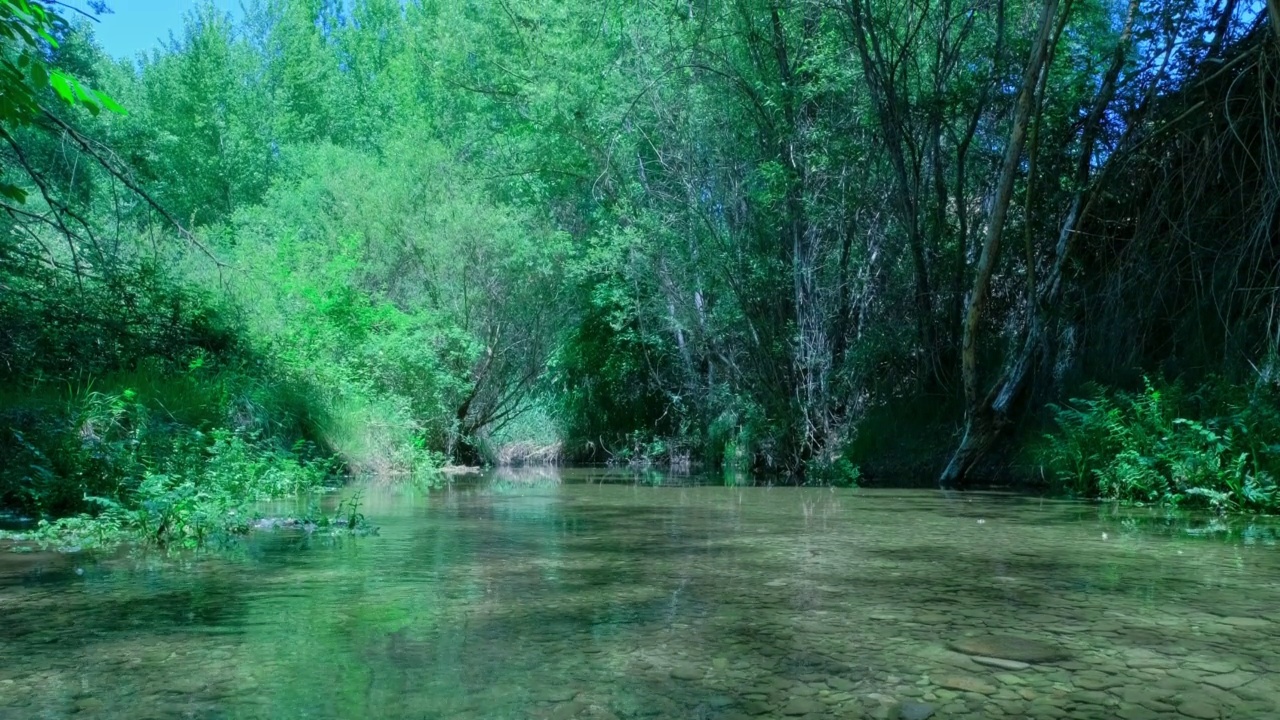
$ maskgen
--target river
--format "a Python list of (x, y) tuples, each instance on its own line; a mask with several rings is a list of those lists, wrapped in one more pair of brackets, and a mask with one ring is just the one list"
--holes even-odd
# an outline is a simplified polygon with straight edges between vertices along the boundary
[(495, 473), (429, 492), (393, 487), (363, 487), (364, 511), (381, 531), (371, 538), (319, 538), (296, 530), (260, 533), (224, 551), (180, 554), (131, 551), (105, 556), (6, 553), (0, 559), (0, 718), (534, 718), (694, 718), (720, 720), (751, 718), (1265, 718), (1280, 717), (1280, 561), (1273, 526), (1259, 520), (1216, 521), (1013, 495), (815, 488), (702, 486), (657, 473), (637, 476), (586, 470)]

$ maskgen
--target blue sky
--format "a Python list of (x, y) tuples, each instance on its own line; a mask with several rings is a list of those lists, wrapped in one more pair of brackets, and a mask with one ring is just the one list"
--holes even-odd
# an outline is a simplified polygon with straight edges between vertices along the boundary
[[(107, 5), (115, 12), (99, 17), (99, 22), (95, 24), (95, 34), (99, 42), (110, 55), (121, 58), (134, 58), (140, 53), (147, 52), (168, 38), (171, 30), (178, 31), (182, 25), (182, 18), (188, 11), (208, 0), (107, 0)], [(212, 0), (215, 7), (228, 11), (238, 11), (240, 4), (239, 0)], [(72, 2), (81, 7), (87, 7), (87, 2)]]

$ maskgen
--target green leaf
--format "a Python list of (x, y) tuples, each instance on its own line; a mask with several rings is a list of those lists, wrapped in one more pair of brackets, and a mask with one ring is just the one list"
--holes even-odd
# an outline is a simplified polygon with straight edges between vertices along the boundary
[(96, 102), (94, 98), (86, 87), (73, 78), (71, 78), (70, 81), (75, 94), (81, 101), (88, 102)]
[(112, 112), (121, 115), (127, 115), (128, 111), (107, 94), (101, 91), (95, 91), (96, 97), (103, 107)]
[(55, 49), (59, 47), (59, 43), (57, 41), (47, 30), (41, 27), (37, 29), (37, 33), (50, 44), (51, 47)]
[(18, 203), (25, 203), (27, 196), (26, 191), (14, 185), (6, 183), (0, 183), (0, 195), (11, 199)]
[(96, 116), (101, 112), (95, 96), (90, 90), (73, 78), (70, 81), (76, 96), (84, 106), (92, 115)]
[(33, 46), (35, 45), (34, 39), (23, 25), (19, 24), (11, 24), (7, 26), (21, 36), (25, 44)]
[(75, 95), (72, 89), (70, 78), (61, 72), (55, 71), (50, 75), (50, 83), (53, 88), (66, 103), (74, 105), (75, 101)]

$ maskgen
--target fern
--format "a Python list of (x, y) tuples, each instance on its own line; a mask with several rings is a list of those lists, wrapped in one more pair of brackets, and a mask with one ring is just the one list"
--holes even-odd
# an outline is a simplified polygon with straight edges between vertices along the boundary
[(1265, 511), (1278, 508), (1280, 494), (1273, 475), (1278, 448), (1265, 440), (1280, 435), (1280, 417), (1273, 398), (1259, 394), (1240, 399), (1238, 390), (1218, 385), (1206, 385), (1188, 396), (1178, 384), (1162, 384), (1146, 379), (1141, 392), (1131, 393), (1093, 387), (1088, 397), (1074, 399), (1062, 406), (1050, 406), (1057, 427), (1044, 437), (1037, 451), (1041, 466), (1060, 492), (1076, 496), (1132, 502), (1198, 507), (1220, 511)]

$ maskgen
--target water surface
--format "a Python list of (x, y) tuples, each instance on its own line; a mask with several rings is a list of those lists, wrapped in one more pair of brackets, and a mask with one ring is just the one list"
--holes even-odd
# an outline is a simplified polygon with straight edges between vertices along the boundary
[[(636, 479), (570, 471), (495, 475), (427, 494), (406, 489), (365, 489), (365, 513), (382, 528), (379, 537), (326, 540), (291, 531), (258, 535), (226, 552), (186, 555), (124, 553), (112, 558), (0, 553), (0, 718), (535, 718), (888, 718), (897, 717), (977, 718), (1280, 718), (1280, 562), (1271, 525), (1237, 520), (1229, 533), (1207, 521), (1165, 520), (1157, 513), (1005, 495), (795, 488), (689, 486), (657, 474)], [(1050, 654), (1029, 659), (1027, 647)]]

